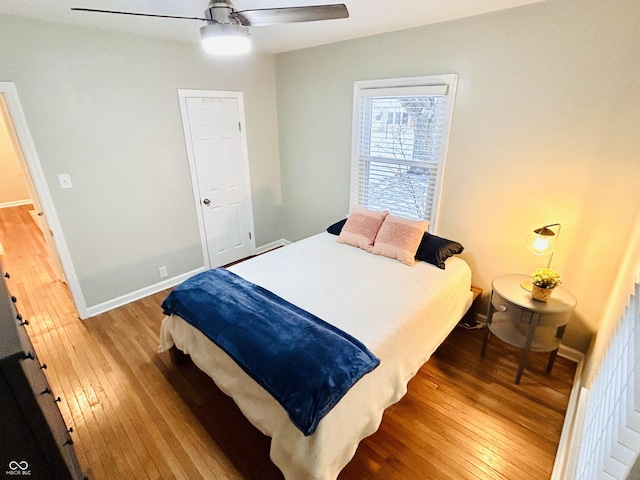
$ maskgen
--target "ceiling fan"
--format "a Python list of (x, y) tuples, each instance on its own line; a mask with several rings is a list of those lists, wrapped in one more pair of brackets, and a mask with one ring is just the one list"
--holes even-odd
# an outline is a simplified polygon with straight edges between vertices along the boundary
[(203, 21), (207, 24), (200, 28), (202, 45), (206, 53), (226, 55), (244, 53), (250, 51), (249, 27), (348, 18), (349, 14), (345, 5), (341, 4), (272, 8), (236, 11), (231, 3), (227, 0), (211, 0), (204, 12), (203, 17), (194, 17), (128, 12), (83, 8), (70, 8), (74, 11), (78, 11), (138, 16), (179, 19)]

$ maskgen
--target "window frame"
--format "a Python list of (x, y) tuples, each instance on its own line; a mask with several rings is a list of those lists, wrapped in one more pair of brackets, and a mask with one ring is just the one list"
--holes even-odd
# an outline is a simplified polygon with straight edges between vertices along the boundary
[(360, 111), (361, 99), (365, 97), (404, 96), (409, 95), (423, 95), (438, 91), (438, 87), (446, 87), (446, 93), (447, 101), (445, 107), (441, 140), (437, 165), (437, 172), (431, 214), (426, 219), (430, 221), (429, 228), (430, 233), (437, 233), (438, 218), (446, 171), (446, 166), (457, 87), (458, 74), (444, 74), (439, 75), (355, 81), (353, 89), (352, 145), (351, 158), (350, 210), (357, 204), (360, 197), (359, 167), (364, 162), (360, 157), (359, 151)]

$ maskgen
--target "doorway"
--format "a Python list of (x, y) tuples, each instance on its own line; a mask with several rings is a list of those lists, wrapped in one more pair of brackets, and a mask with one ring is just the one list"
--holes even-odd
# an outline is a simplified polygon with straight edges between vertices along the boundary
[[(17, 141), (13, 125), (9, 116), (4, 96), (0, 96), (0, 209), (12, 209), (15, 217), (22, 218), (22, 222), (26, 223), (31, 219), (37, 227), (36, 233), (40, 231), (44, 241), (42, 262), (46, 263), (54, 279), (66, 283), (62, 269), (58, 259), (54, 252), (50, 235), (32, 183), (28, 172), (25, 167), (23, 156)], [(7, 216), (0, 217), (0, 221), (9, 222), (1, 218), (9, 218)], [(8, 225), (4, 225), (5, 230)]]
[(41, 254), (42, 262), (49, 261), (47, 266), (53, 272), (53, 276), (56, 280), (66, 283), (76, 311), (80, 318), (87, 318), (86, 308), (80, 287), (72, 265), (70, 257), (45, 179), (15, 86), (12, 82), (0, 82), (0, 114), (7, 135), (22, 169), (25, 181), (33, 203), (33, 220), (42, 234), (47, 254)]
[(179, 90), (179, 97), (194, 194), (206, 267), (215, 268), (249, 257), (255, 253), (253, 213), (244, 121), (243, 93), (193, 90)]

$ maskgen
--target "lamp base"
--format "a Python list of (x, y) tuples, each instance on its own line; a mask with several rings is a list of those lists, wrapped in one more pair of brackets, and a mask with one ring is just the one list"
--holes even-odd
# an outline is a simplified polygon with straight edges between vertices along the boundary
[(522, 281), (520, 285), (522, 288), (528, 291), (532, 291), (533, 287), (533, 285), (532, 281)]

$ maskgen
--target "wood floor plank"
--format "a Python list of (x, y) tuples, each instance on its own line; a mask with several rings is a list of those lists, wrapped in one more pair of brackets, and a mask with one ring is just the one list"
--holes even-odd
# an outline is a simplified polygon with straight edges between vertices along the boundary
[[(29, 206), (0, 209), (0, 240), (5, 250), (5, 268), (13, 274), (7, 283), (18, 298), (18, 308), (30, 324), (26, 327), (54, 392), (61, 397), (60, 410), (67, 424), (74, 429), (72, 436), (81, 466), (92, 480), (133, 478), (140, 479), (231, 479), (282, 480), (282, 475), (269, 459), (269, 440), (246, 421), (233, 401), (221, 392), (209, 378), (192, 364), (175, 366), (167, 353), (157, 354), (158, 334), (163, 315), (159, 306), (167, 292), (161, 292), (87, 320), (78, 320), (68, 288), (54, 277), (43, 237), (29, 213)], [(455, 329), (410, 383), (405, 397), (386, 410), (380, 429), (361, 443), (353, 459), (339, 475), (339, 480), (402, 480), (416, 478), (437, 479), (536, 480), (550, 478), (576, 365), (559, 357), (551, 374), (545, 373), (547, 354), (532, 354), (520, 385), (514, 384), (520, 351), (491, 338), (485, 358), (479, 357), (483, 331)]]
[[(136, 381), (136, 376), (127, 365), (127, 350), (123, 351), (122, 346), (117, 343), (108, 328), (104, 328), (100, 322), (94, 322), (92, 332), (100, 337), (101, 343), (109, 353), (115, 363), (111, 395), (115, 396), (117, 392), (135, 392), (141, 405), (149, 406), (144, 409), (149, 416), (151, 428), (154, 434), (160, 438), (173, 438), (170, 427), (164, 420), (156, 407), (154, 398), (150, 398), (145, 394), (145, 390)], [(192, 463), (186, 460), (188, 456), (184, 450), (173, 444), (162, 449), (168, 458), (168, 464), (176, 478), (202, 478)], [(164, 447), (164, 441), (159, 444)]]

